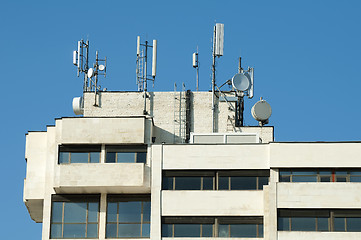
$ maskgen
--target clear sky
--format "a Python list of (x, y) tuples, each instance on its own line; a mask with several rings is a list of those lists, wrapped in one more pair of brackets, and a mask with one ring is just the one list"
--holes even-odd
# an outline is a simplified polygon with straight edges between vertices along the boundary
[(361, 0), (338, 1), (332, 0), (272, 1), (266, 0), (188, 1), (118, 1), (31, 1), (3, 0), (0, 9), (1, 33), (0, 41), (1, 51), (0, 63), (2, 67), (0, 100), (3, 104), (0, 121), (2, 158), (3, 165), (0, 177), (2, 192), (0, 208), (2, 214), (1, 225), (3, 239), (22, 239), (33, 240), (41, 238), (41, 224), (34, 223), (30, 218), (22, 199), (23, 180), (25, 176), (26, 166), (24, 158), (26, 132), (44, 130), (55, 123), (54, 118), (74, 115), (71, 106), (72, 98), (82, 94), (82, 79), (76, 77), (76, 70), (72, 63), (72, 51), (76, 49), (78, 39), (90, 39), (90, 63), (94, 61), (96, 50), (108, 58), (108, 77), (100, 83), (109, 90), (138, 90), (135, 82), (136, 38), (139, 34), (143, 40), (158, 39), (158, 73), (155, 85), (150, 91), (172, 91), (175, 81), (179, 86), (184, 82), (187, 89), (195, 90), (195, 71), (192, 67), (191, 57), (198, 45), (200, 65), (200, 90), (210, 91), (211, 77), (211, 41), (214, 22), (225, 23), (224, 56), (217, 60), (217, 83), (223, 83), (237, 72), (237, 59), (241, 54), (244, 67), (250, 66), (255, 68), (255, 99), (245, 101), (245, 125), (257, 125), (250, 114), (250, 108), (261, 96), (268, 101), (274, 110), (269, 124), (275, 126), (275, 141), (360, 141), (361, 126), (358, 122), (361, 117), (360, 97), (361, 83), (361, 32)]

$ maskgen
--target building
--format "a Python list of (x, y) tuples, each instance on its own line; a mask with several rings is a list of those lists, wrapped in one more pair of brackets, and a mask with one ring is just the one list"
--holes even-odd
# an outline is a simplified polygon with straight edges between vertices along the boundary
[(32, 219), (43, 226), (42, 239), (134, 239), (149, 238), (153, 240), (186, 239), (253, 239), (286, 240), (322, 239), (326, 240), (361, 239), (361, 142), (274, 142), (273, 126), (236, 127), (230, 102), (216, 100), (218, 106), (215, 116), (217, 132), (213, 133), (211, 92), (187, 92), (150, 92), (146, 98), (147, 114), (143, 114), (144, 100), (142, 92), (100, 92), (97, 96), (92, 92), (84, 92), (83, 117), (66, 117), (56, 120), (54, 126), (48, 126), (46, 132), (29, 132), (26, 136), (26, 150), (27, 170), (24, 185), (24, 201)]

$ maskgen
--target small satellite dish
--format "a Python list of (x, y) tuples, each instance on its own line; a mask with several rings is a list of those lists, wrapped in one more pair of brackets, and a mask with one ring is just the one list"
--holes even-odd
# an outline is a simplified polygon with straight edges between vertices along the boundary
[(244, 73), (236, 73), (232, 78), (232, 84), (235, 89), (239, 91), (246, 91), (250, 88), (251, 84), (249, 77)]
[(272, 113), (271, 105), (264, 100), (262, 99), (259, 101), (252, 107), (251, 112), (254, 119), (260, 122), (260, 125), (264, 125), (264, 124), (268, 123), (268, 119), (269, 119)]
[(83, 98), (81, 97), (75, 97), (74, 99), (73, 97), (72, 107), (73, 105), (73, 110), (76, 115), (82, 115), (84, 111), (84, 105)]
[(93, 68), (89, 68), (88, 72), (87, 73), (88, 78), (90, 78), (94, 76), (94, 72)]
[(105, 70), (105, 66), (103, 65), (99, 65), (98, 68), (100, 71), (104, 71)]

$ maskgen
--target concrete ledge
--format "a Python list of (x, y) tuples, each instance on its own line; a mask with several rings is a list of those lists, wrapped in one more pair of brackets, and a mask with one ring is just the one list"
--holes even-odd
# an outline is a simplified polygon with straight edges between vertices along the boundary
[(343, 239), (352, 240), (357, 240), (361, 239), (361, 232), (300, 232), (296, 231), (292, 232), (284, 231), (283, 232), (279, 231), (278, 234), (278, 240), (291, 240), (289, 239), (296, 240), (308, 240), (312, 239), (323, 240), (339, 240)]
[(263, 191), (184, 191), (170, 191), (162, 191), (162, 216), (264, 216), (263, 195)]

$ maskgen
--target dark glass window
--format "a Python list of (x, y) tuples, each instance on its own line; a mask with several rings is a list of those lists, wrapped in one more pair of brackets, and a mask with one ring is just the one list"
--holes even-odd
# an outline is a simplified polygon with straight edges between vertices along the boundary
[(100, 161), (100, 153), (101, 149), (100, 145), (60, 145), (59, 148), (59, 157), (58, 162), (59, 164), (78, 163), (99, 163)]
[(150, 238), (150, 210), (151, 212), (150, 203), (150, 196), (134, 195), (108, 195), (107, 213), (106, 234), (106, 238)]
[[(162, 237), (239, 237), (250, 238), (263, 237), (263, 221), (262, 217), (162, 217)], [(217, 228), (219, 230), (216, 232), (213, 230)]]
[(106, 146), (106, 163), (146, 163), (147, 154), (146, 150), (147, 152), (146, 146)]
[(345, 169), (343, 170), (337, 169), (292, 169), (281, 169), (279, 173), (279, 181), (282, 182), (361, 182), (361, 173), (360, 169)]
[(91, 195), (53, 195), (52, 203), (51, 222), (51, 229), (50, 238), (54, 239), (55, 238), (59, 239), (62, 238), (98, 238), (98, 229), (99, 207), (99, 196)]
[(336, 210), (330, 209), (315, 210), (309, 209), (278, 209), (278, 231), (317, 231), (356, 232), (361, 232), (361, 210), (355, 209)]

